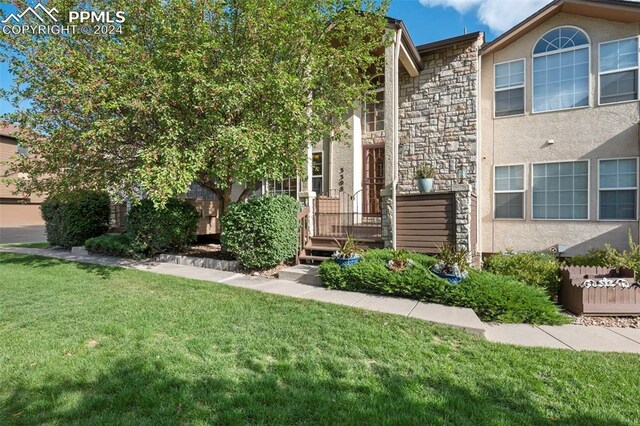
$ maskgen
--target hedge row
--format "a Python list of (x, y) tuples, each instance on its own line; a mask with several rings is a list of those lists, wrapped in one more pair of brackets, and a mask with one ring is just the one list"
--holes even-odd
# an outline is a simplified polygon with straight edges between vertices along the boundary
[(456, 286), (430, 272), (430, 267), (438, 261), (434, 258), (412, 252), (410, 258), (414, 261), (414, 266), (401, 272), (394, 272), (387, 268), (387, 263), (393, 256), (393, 251), (388, 249), (366, 251), (363, 258), (357, 265), (343, 268), (330, 259), (320, 264), (319, 273), (324, 285), (330, 288), (413, 298), (421, 301), (472, 308), (483, 321), (490, 321), (510, 323), (559, 324), (567, 323), (567, 318), (559, 312), (558, 308), (549, 298), (544, 289), (534, 287), (510, 277), (496, 275), (488, 272), (472, 271), (467, 279)]

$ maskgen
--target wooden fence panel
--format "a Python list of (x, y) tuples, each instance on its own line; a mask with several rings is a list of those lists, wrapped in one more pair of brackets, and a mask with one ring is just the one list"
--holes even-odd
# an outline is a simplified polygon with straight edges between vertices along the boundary
[(398, 195), (396, 201), (397, 211), (396, 234), (397, 247), (428, 254), (438, 253), (440, 246), (447, 243), (455, 244), (455, 193), (427, 193), (429, 194)]

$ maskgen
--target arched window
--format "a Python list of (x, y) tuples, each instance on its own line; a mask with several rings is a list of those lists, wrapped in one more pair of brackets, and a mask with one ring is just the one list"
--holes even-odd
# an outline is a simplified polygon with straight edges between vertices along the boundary
[(376, 76), (371, 80), (374, 88), (375, 101), (371, 102), (371, 101), (365, 103), (364, 112), (365, 110), (363, 125), (364, 132), (371, 132), (384, 130), (384, 95), (385, 91), (384, 84), (385, 83), (384, 76), (381, 74)]
[(539, 39), (533, 50), (533, 112), (541, 112), (584, 107), (589, 105), (589, 63), (589, 51), (590, 41), (586, 34), (578, 28), (570, 27), (561, 27), (548, 32)]

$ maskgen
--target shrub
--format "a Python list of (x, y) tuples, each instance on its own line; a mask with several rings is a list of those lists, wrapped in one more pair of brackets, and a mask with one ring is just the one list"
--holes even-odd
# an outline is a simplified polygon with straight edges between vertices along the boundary
[(484, 321), (490, 321), (506, 323), (562, 324), (569, 322), (569, 318), (559, 313), (558, 308), (549, 298), (544, 289), (531, 286), (510, 277), (493, 274), (488, 272), (472, 271), (467, 280), (449, 288), (447, 304), (455, 306), (471, 308)]
[(480, 271), (470, 271), (468, 278), (458, 285), (453, 285), (432, 273), (429, 268), (439, 262), (435, 258), (415, 253), (408, 254), (414, 265), (399, 272), (393, 271), (386, 266), (389, 261), (398, 257), (398, 253), (388, 249), (366, 251), (360, 263), (349, 267), (343, 268), (331, 260), (324, 261), (319, 268), (319, 273), (324, 285), (329, 288), (414, 298), (423, 301), (472, 308), (483, 321), (511, 322), (520, 323), (559, 324), (567, 321), (543, 290), (523, 283), (513, 278)]
[(175, 199), (169, 199), (164, 207), (157, 208), (151, 200), (145, 199), (134, 205), (129, 212), (127, 223), (127, 233), (133, 249), (137, 252), (151, 255), (167, 251), (178, 251), (186, 249), (196, 238), (199, 216), (196, 208), (186, 201)]
[(333, 261), (324, 261), (319, 268), (319, 274), (325, 286), (329, 288), (399, 296), (432, 301), (441, 301), (445, 293), (447, 281), (435, 275), (428, 269), (438, 261), (431, 257), (411, 252), (408, 256), (414, 263), (413, 267), (407, 268), (400, 272), (392, 271), (386, 264), (396, 256), (393, 250), (383, 249), (366, 251), (361, 261), (353, 266), (343, 268)]
[(113, 234), (111, 235), (104, 235), (88, 239), (84, 244), (89, 253), (94, 254), (102, 254), (111, 256), (126, 257), (138, 257), (138, 253), (133, 248), (127, 234)]
[(104, 233), (109, 229), (110, 199), (107, 193), (95, 191), (75, 191), (70, 193), (57, 195), (48, 197), (41, 205), (41, 211), (45, 224), (48, 242), (53, 246), (58, 246), (66, 248), (83, 245), (86, 240)]
[(556, 257), (546, 253), (525, 252), (519, 253), (507, 252), (492, 255), (484, 261), (484, 269), (495, 274), (513, 277), (531, 286), (545, 289), (549, 295), (554, 296), (557, 294), (559, 286), (559, 263)]
[(567, 260), (567, 263), (574, 266), (588, 266), (605, 267), (618, 269), (623, 268), (628, 268), (634, 270), (637, 276), (640, 276), (640, 245), (634, 242), (631, 232), (629, 230), (628, 239), (628, 245), (629, 249), (621, 251), (607, 244), (602, 248), (593, 248), (585, 255), (577, 255)]
[(243, 267), (251, 269), (263, 269), (272, 267), (294, 256), (298, 249), (298, 233), (299, 227), (297, 217), (300, 207), (299, 203), (291, 197), (283, 195), (276, 195), (252, 198), (246, 203), (237, 203), (231, 205), (228, 212), (222, 219), (221, 223), (222, 229), (221, 242), (224, 248), (237, 258)]

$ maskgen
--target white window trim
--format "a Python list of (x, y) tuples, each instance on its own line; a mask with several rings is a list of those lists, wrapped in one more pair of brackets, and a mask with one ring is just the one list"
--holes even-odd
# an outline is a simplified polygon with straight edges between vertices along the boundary
[[(524, 116), (526, 114), (527, 82), (527, 62), (526, 58), (521, 58), (513, 60), (496, 63), (494, 63), (493, 76), (493, 86), (494, 90), (493, 95), (493, 118), (496, 119)], [(509, 115), (499, 116), (496, 115), (496, 92), (511, 90), (523, 88), (523, 113)], [(518, 62), (523, 60), (524, 66), (524, 70), (523, 83), (521, 86), (517, 86), (502, 88), (496, 88), (496, 70), (497, 66), (514, 62)]]
[[(601, 42), (598, 45), (598, 82), (597, 105), (602, 106), (613, 105), (625, 103), (636, 102), (640, 101), (640, 36), (632, 36), (634, 37), (629, 37)], [(600, 72), (601, 46), (604, 44), (623, 41), (637, 38), (639, 47), (637, 52), (638, 58), (638, 65), (635, 67), (626, 68), (617, 70)], [(636, 99), (623, 101), (601, 103), (601, 76), (604, 75), (619, 73), (627, 71), (632, 71), (637, 70), (637, 83), (638, 93)]]
[[(597, 221), (604, 222), (634, 222), (638, 221), (639, 215), (638, 207), (639, 201), (638, 175), (640, 170), (639, 167), (639, 157), (616, 157), (614, 158), (604, 158), (598, 159), (597, 174)], [(636, 210), (634, 219), (600, 219), (600, 191), (620, 191), (622, 190), (636, 190)], [(636, 187), (622, 188), (610, 188), (600, 189), (600, 167), (602, 161), (619, 160), (629, 160), (633, 158), (636, 162)]]
[[(526, 200), (527, 181), (526, 164), (524, 163), (513, 163), (511, 164), (505, 164), (493, 165), (492, 185), (493, 193), (493, 209), (492, 216), (494, 220), (501, 221), (522, 221), (526, 220), (526, 209), (527, 211)], [(523, 193), (523, 209), (521, 218), (499, 218), (495, 216), (496, 208), (496, 194), (501, 194), (504, 193)], [(496, 190), (495, 185), (496, 167), (509, 167), (512, 166), (523, 166), (523, 190)]]
[[(553, 28), (546, 32), (537, 39), (532, 48), (531, 81), (531, 114), (539, 114), (552, 113), (562, 111), (568, 111), (588, 108), (592, 107), (592, 91), (591, 87), (592, 81), (592, 65), (591, 50), (592, 42), (588, 33), (580, 27), (569, 25), (564, 25)], [(588, 65), (588, 104), (585, 106), (580, 106), (569, 108), (563, 108), (551, 110), (539, 111), (535, 111), (535, 81), (534, 77), (535, 73), (534, 58), (560, 53), (584, 49), (585, 47), (588, 51), (587, 55), (589, 60)], [(545, 52), (537, 54), (533, 53), (538, 42), (548, 33), (559, 28), (572, 28), (581, 31), (586, 37), (588, 41), (587, 45), (556, 50), (549, 52)]]
[[(590, 221), (591, 213), (591, 160), (587, 159), (577, 159), (573, 160), (563, 160), (539, 162), (531, 163), (530, 169), (532, 186), (531, 189), (531, 221), (547, 221), (560, 222), (564, 221), (573, 222), (586, 222)], [(556, 219), (538, 218), (534, 218), (533, 212), (534, 208), (533, 198), (534, 194), (533, 187), (533, 177), (534, 179), (533, 170), (535, 165), (561, 163), (570, 163), (581, 162), (586, 160), (587, 164), (587, 218), (583, 219)]]

